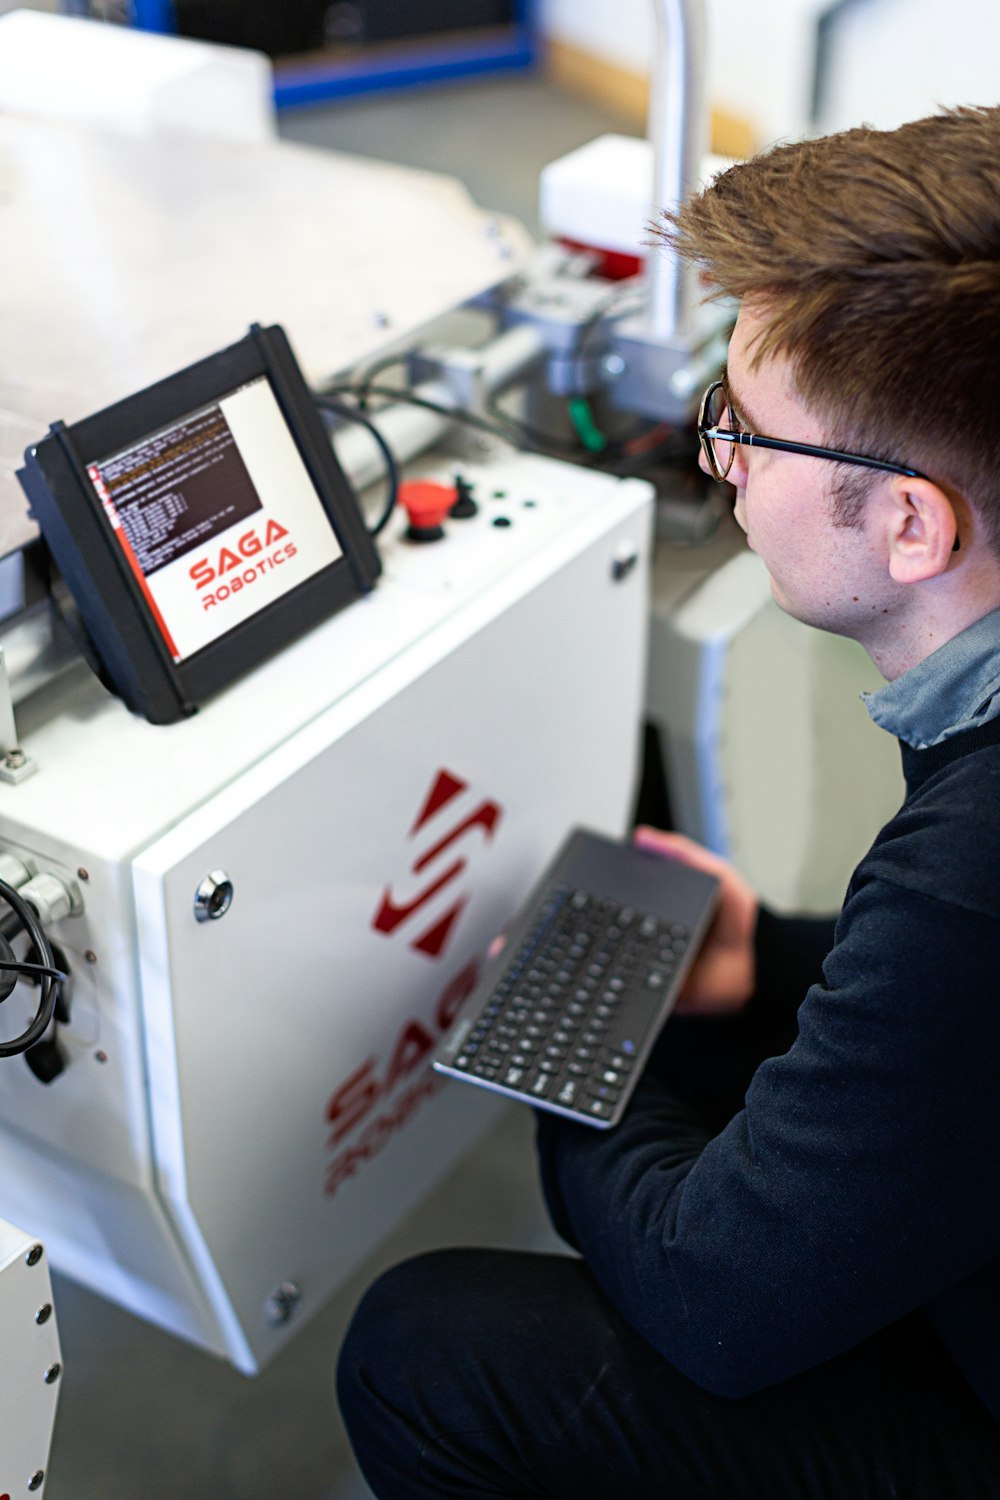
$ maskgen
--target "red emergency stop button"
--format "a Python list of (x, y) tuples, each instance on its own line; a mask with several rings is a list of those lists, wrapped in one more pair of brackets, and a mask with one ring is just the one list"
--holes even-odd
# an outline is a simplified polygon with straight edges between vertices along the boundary
[(408, 480), (400, 484), (398, 498), (409, 515), (409, 526), (406, 534), (409, 539), (418, 542), (436, 541), (444, 536), (443, 522), (458, 497), (454, 487), (433, 480)]

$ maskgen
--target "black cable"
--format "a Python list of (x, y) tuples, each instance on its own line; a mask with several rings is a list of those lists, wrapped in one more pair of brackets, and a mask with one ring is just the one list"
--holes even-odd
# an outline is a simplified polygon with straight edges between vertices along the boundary
[[(523, 428), (513, 419), (504, 417), (501, 421), (491, 420), (459, 407), (454, 408), (432, 401), (401, 388), (371, 386), (366, 388), (368, 395), (415, 406), (467, 426), (483, 431), (508, 443), (515, 442), (542, 453), (549, 452), (561, 457), (566, 455), (561, 451), (563, 440)], [(341, 384), (332, 394), (349, 395), (356, 398), (361, 387)]]
[(507, 429), (511, 435), (529, 443), (536, 447), (546, 448), (560, 456), (577, 459), (586, 454), (586, 449), (580, 441), (573, 441), (557, 435), (544, 433), (502, 409), (499, 403), (499, 393), (490, 397), (487, 403), (487, 411)]
[[(461, 408), (452, 408), (419, 396), (403, 387), (382, 386), (374, 383), (378, 375), (408, 359), (410, 353), (405, 351), (388, 355), (372, 364), (351, 382), (335, 382), (314, 394), (318, 404), (331, 401), (330, 409), (350, 420), (356, 420), (368, 426), (387, 458), (387, 469), (391, 459), (384, 441), (373, 425), (363, 422), (370, 397), (409, 404), (432, 412), (520, 446), (528, 445), (536, 451), (579, 460), (583, 457), (593, 466), (601, 455), (588, 454), (584, 444), (535, 429), (499, 408), (497, 395), (491, 399), (488, 407), (492, 420)], [(608, 313), (618, 303), (638, 296), (637, 287), (626, 285), (615, 288), (589, 316), (581, 327), (574, 352), (575, 359), (581, 358), (584, 346)], [(332, 401), (339, 396), (351, 396), (361, 409), (333, 406)], [(389, 511), (379, 524), (379, 530), (388, 518)]]
[[(583, 461), (587, 466), (602, 467), (620, 457), (626, 443), (643, 433), (653, 431), (658, 424), (648, 424), (626, 438), (608, 438), (604, 447), (590, 449), (579, 433), (575, 441), (539, 432), (502, 410), (497, 394), (488, 403), (488, 411), (536, 445), (543, 444), (559, 455)], [(581, 368), (587, 344), (608, 317), (628, 310), (628, 301), (641, 305), (641, 289), (630, 283), (617, 286), (599, 303), (580, 326), (571, 355), (578, 384), (584, 385)], [(574, 400), (587, 400), (583, 395), (567, 398), (570, 409)], [(574, 417), (573, 426), (578, 427)]]
[(21, 1035), (10, 1041), (0, 1043), (0, 1058), (14, 1056), (25, 1052), (41, 1039), (53, 1019), (59, 994), (59, 987), (66, 977), (56, 966), (49, 941), (35, 912), (21, 897), (15, 888), (0, 880), (0, 896), (18, 916), (32, 943), (34, 950), (44, 961), (40, 964), (4, 961), (0, 965), (3, 970), (40, 974), (41, 988), (38, 1007), (33, 1021)]
[[(330, 385), (316, 398), (319, 405), (330, 402), (330, 408), (349, 420), (356, 420), (369, 428), (385, 455), (388, 467), (394, 462), (382, 435), (358, 408), (335, 405), (336, 396), (350, 396), (364, 409), (371, 397), (412, 405), (489, 434), (510, 443), (555, 456), (569, 458), (591, 467), (604, 467), (622, 459), (628, 443), (654, 430), (658, 424), (652, 423), (623, 438), (609, 438), (606, 448), (599, 452), (589, 451), (581, 440), (568, 440), (559, 435), (545, 433), (514, 417), (499, 406), (499, 393), (488, 402), (489, 419), (459, 407), (452, 408), (417, 395), (405, 388), (375, 385), (374, 378), (384, 370), (406, 360), (406, 354), (389, 355), (372, 365), (358, 381)], [(574, 350), (575, 361), (580, 359), (590, 338), (616, 304), (639, 298), (639, 290), (631, 284), (614, 289), (589, 316), (581, 326)], [(390, 505), (372, 535), (378, 534), (392, 512)]]
[(407, 362), (409, 358), (409, 351), (388, 355), (375, 361), (359, 374), (358, 381), (360, 389), (358, 399), (359, 404), (362, 409), (366, 409), (371, 388), (378, 377), (386, 371)]
[[(366, 409), (369, 389), (375, 380), (387, 370), (408, 361), (413, 350), (406, 350), (382, 357), (356, 372), (352, 384), (362, 411)], [(314, 395), (323, 397), (334, 394), (342, 388), (342, 380), (333, 377), (327, 384), (322, 385)]]
[(68, 974), (57, 967), (53, 967), (43, 964), (38, 964), (20, 960), (0, 960), (0, 974), (12, 970), (26, 974), (49, 976), (53, 979), (63, 983), (68, 980)]
[(314, 393), (314, 400), (320, 409), (330, 411), (347, 421), (352, 421), (366, 427), (379, 448), (385, 462), (389, 491), (385, 507), (374, 527), (368, 533), (373, 537), (379, 535), (387, 523), (397, 503), (400, 483), (398, 467), (387, 442), (372, 419), (364, 413), (331, 395), (318, 395)]
[(403, 388), (373, 386), (363, 387), (350, 384), (343, 384), (331, 390), (330, 395), (348, 395), (356, 397), (362, 389), (369, 395), (414, 406), (426, 410), (450, 420), (484, 431), (491, 435), (510, 441), (510, 436), (500, 424), (458, 407), (451, 407), (429, 400)]
[[(517, 430), (520, 426), (520, 444), (542, 452), (548, 451), (559, 456), (566, 456), (567, 445), (563, 440), (548, 437), (518, 424), (514, 419), (504, 417), (503, 422), (489, 420), (462, 408), (452, 408), (432, 401), (401, 388), (367, 387), (367, 393), (389, 401), (396, 401), (430, 411), (441, 416), (486, 432), (507, 442), (514, 442), (518, 435)], [(605, 452), (599, 455), (589, 454), (585, 462), (598, 468), (602, 462), (620, 456), (613, 440)], [(361, 388), (350, 384), (336, 386), (336, 393), (356, 397)], [(584, 451), (582, 447), (572, 449), (578, 459)], [(352, 416), (356, 415), (354, 408), (347, 407)], [(322, 400), (332, 400), (332, 392)]]

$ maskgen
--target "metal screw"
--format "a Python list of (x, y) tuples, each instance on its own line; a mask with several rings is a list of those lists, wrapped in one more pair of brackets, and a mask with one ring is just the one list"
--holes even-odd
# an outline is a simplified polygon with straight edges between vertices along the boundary
[(95, 964), (97, 961), (97, 956), (94, 950), (89, 949), (84, 952), (85, 961), (91, 964)]
[(48, 1385), (54, 1384), (59, 1378), (61, 1374), (61, 1365), (58, 1363), (54, 1363), (45, 1371), (44, 1378), (44, 1382)]
[(106, 1064), (108, 1061), (108, 1054), (102, 1050), (98, 1050), (95, 1054), (95, 1060), (101, 1064)]
[(201, 923), (220, 919), (228, 910), (232, 902), (234, 893), (233, 884), (230, 878), (224, 870), (219, 869), (209, 873), (202, 881), (196, 891), (194, 899), (194, 914), (197, 921)]
[(28, 1490), (33, 1492), (38, 1490), (44, 1481), (44, 1470), (37, 1470), (31, 1477), (28, 1482)]
[(82, 881), (89, 881), (89, 871), (83, 867), (79, 867), (77, 871), (77, 877)]
[(638, 562), (638, 554), (633, 548), (625, 548), (612, 559), (611, 574), (613, 581), (619, 582), (627, 578)]
[(384, 310), (378, 309), (372, 313), (372, 321), (375, 327), (381, 329), (388, 328), (391, 324), (391, 318)]
[(612, 353), (606, 356), (602, 362), (602, 368), (605, 376), (611, 379), (616, 379), (625, 373), (627, 367), (624, 359), (621, 355)]
[(35, 1315), (35, 1322), (39, 1325), (43, 1325), (48, 1321), (52, 1314), (53, 1309), (51, 1304), (46, 1303), (38, 1309)]
[(42, 1258), (44, 1252), (42, 1245), (35, 1243), (27, 1253), (25, 1257), (26, 1263), (30, 1267), (36, 1266)]
[(302, 1293), (297, 1284), (286, 1280), (265, 1301), (264, 1310), (265, 1319), (271, 1326), (279, 1327), (288, 1323), (297, 1312), (302, 1303)]

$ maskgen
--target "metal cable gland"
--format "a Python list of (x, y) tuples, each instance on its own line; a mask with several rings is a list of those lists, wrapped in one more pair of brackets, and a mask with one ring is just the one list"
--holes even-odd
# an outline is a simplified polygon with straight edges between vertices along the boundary
[(79, 894), (71, 885), (49, 872), (40, 872), (20, 887), (19, 894), (36, 912), (41, 925), (45, 928), (82, 908), (82, 901)]

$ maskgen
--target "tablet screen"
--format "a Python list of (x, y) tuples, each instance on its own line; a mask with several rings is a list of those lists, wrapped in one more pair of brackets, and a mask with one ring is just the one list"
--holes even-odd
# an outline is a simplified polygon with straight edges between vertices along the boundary
[(266, 376), (261, 377), (86, 467), (106, 516), (173, 660), (180, 663), (338, 559), (343, 553)]

